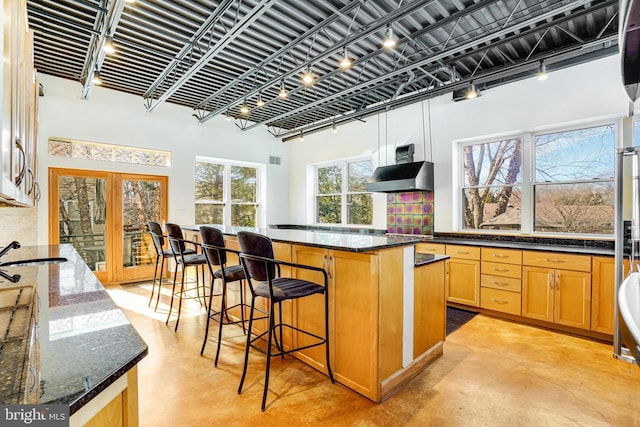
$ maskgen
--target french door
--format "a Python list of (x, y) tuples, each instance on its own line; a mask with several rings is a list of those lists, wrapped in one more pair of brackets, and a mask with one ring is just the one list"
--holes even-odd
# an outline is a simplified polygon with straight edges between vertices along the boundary
[(167, 216), (167, 196), (168, 178), (163, 176), (131, 174), (97, 171), (49, 168), (49, 240), (50, 244), (67, 243), (72, 244), (98, 278), (105, 284), (141, 280), (153, 277), (156, 256), (151, 237), (146, 226), (147, 221), (163, 222)]

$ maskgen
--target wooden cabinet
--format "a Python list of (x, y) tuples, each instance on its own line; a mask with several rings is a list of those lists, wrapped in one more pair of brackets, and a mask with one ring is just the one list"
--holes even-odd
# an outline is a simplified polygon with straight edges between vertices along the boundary
[(516, 315), (521, 315), (521, 303), (522, 251), (518, 250), (494, 248), (482, 248), (481, 253), (481, 294), (480, 307), (488, 309)]
[[(524, 251), (523, 262), (528, 265), (523, 266), (522, 316), (582, 329), (590, 329), (591, 319), (591, 257), (586, 256)], [(548, 265), (567, 265), (585, 270), (579, 271), (549, 268)], [(533, 262), (541, 266), (532, 266)]]
[(447, 301), (477, 307), (480, 305), (480, 248), (476, 247), (455, 245), (446, 245), (446, 253), (450, 258), (447, 262), (447, 275), (446, 279), (447, 291)]
[(442, 255), (446, 254), (445, 244), (431, 243), (418, 243), (415, 249), (417, 253), (432, 254), (437, 254)]
[(445, 262), (437, 262), (415, 268), (414, 273), (414, 325), (425, 325), (414, 329), (413, 346), (413, 357), (415, 358), (422, 354), (445, 339), (446, 330), (445, 273)]
[[(614, 292), (615, 282), (615, 261), (614, 257), (602, 257), (594, 256), (592, 259), (592, 287), (591, 310), (591, 330), (611, 335), (614, 333), (614, 324), (615, 302)], [(625, 259), (623, 272), (624, 278), (628, 274), (629, 268), (629, 262)]]
[(22, 205), (32, 205), (39, 196), (36, 177), (36, 153), (38, 84), (35, 80), (35, 71), (33, 67), (33, 33), (28, 27), (26, 8), (26, 0), (2, 0), (2, 33), (0, 37), (0, 54), (2, 61), (0, 68), (0, 79), (2, 98), (0, 103), (1, 135), (0, 160), (2, 171), (0, 175), (0, 199), (11, 204)]

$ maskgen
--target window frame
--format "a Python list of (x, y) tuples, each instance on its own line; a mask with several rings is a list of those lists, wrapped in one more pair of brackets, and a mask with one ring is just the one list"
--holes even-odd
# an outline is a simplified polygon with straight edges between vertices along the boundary
[[(263, 228), (263, 217), (264, 203), (262, 195), (263, 178), (265, 165), (257, 163), (238, 161), (225, 159), (197, 156), (194, 165), (194, 174), (198, 163), (207, 163), (221, 165), (223, 166), (223, 197), (222, 201), (216, 200), (197, 200), (195, 196), (195, 178), (194, 181), (194, 220), (195, 218), (195, 209), (197, 205), (215, 205), (222, 206), (222, 225), (227, 226), (235, 226), (231, 223), (232, 217), (232, 208), (236, 205), (255, 205), (256, 211), (254, 228)], [(256, 179), (255, 202), (234, 202), (231, 198), (231, 171), (233, 166), (238, 167), (247, 167), (256, 169)]]
[[(458, 223), (453, 226), (460, 232), (484, 234), (520, 234), (566, 236), (578, 238), (609, 238), (614, 236), (614, 232), (610, 234), (596, 233), (574, 233), (562, 231), (535, 231), (535, 185), (546, 185), (536, 181), (535, 172), (535, 136), (608, 126), (612, 126), (614, 131), (614, 152), (621, 144), (621, 119), (612, 117), (597, 120), (581, 121), (573, 123), (541, 127), (515, 133), (506, 133), (454, 141), (456, 148), (457, 170), (454, 174), (453, 188), (457, 190), (457, 196), (453, 198), (456, 213), (454, 217)], [(522, 153), (521, 178), (519, 184), (513, 184), (514, 187), (520, 185), (522, 194), (520, 230), (507, 230), (475, 229), (464, 227), (464, 203), (463, 194), (464, 190), (472, 187), (465, 187), (464, 151), (462, 147), (500, 141), (509, 139), (520, 139), (522, 143)], [(605, 182), (615, 182), (615, 175), (611, 179), (583, 180), (578, 181), (586, 184), (590, 183), (599, 184)], [(571, 183), (575, 181), (560, 181), (546, 184), (559, 184)]]
[[(369, 155), (367, 156), (358, 156), (311, 164), (313, 176), (312, 201), (312, 224), (320, 226), (337, 226), (360, 227), (373, 227), (374, 223), (373, 202), (373, 193), (366, 191), (349, 191), (349, 169), (349, 164), (366, 161), (370, 161), (373, 169), (373, 157)], [(348, 195), (358, 195), (360, 194), (370, 194), (372, 198), (372, 206), (371, 223), (367, 224), (354, 224), (348, 223)], [(319, 194), (318, 189), (318, 170), (321, 168), (330, 167), (333, 166), (341, 166), (341, 171), (342, 183), (340, 193), (323, 194)], [(340, 208), (341, 218), (341, 223), (328, 223), (318, 222), (318, 205), (317, 201), (319, 196), (334, 196), (341, 196), (341, 204)]]

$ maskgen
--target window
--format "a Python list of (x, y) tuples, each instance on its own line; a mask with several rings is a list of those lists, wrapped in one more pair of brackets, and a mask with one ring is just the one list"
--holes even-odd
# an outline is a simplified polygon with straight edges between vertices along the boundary
[[(533, 134), (525, 134), (518, 137), (495, 141), (461, 145), (462, 181), (461, 192), (462, 228), (480, 230), (502, 230), (532, 232), (556, 232), (582, 234), (612, 234), (614, 213), (614, 181), (615, 125), (606, 124), (592, 127)], [(524, 165), (533, 165), (530, 172)]]
[(232, 163), (223, 161), (207, 160), (203, 159), (196, 161), (195, 174), (195, 223), (200, 224), (220, 224), (237, 226), (258, 227), (258, 187), (259, 167), (255, 165)]
[(373, 172), (372, 160), (366, 160), (344, 161), (316, 167), (316, 222), (328, 224), (342, 224), (371, 225), (373, 208), (372, 195), (366, 191), (366, 185)]

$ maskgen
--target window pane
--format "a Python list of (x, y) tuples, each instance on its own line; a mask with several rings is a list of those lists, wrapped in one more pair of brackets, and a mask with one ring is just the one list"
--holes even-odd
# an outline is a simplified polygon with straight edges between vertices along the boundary
[(588, 180), (602, 178), (613, 178), (614, 170), (614, 163), (615, 133), (613, 124), (596, 127), (535, 136), (535, 176), (536, 182), (550, 182)]
[(487, 186), (499, 184), (509, 184), (519, 183), (521, 178), (521, 139), (506, 140), (488, 143), (463, 146), (464, 182), (464, 186)]
[(640, 146), (640, 120), (636, 120), (635, 122), (634, 120), (633, 133), (633, 145), (636, 146)]
[(373, 203), (371, 193), (365, 194), (353, 194), (347, 196), (348, 201), (347, 216), (348, 214), (347, 224), (371, 225), (372, 221), (372, 209)]
[(207, 163), (203, 162), (196, 162), (195, 173), (195, 197), (196, 201), (200, 200), (215, 201), (223, 201), (223, 179), (224, 165), (220, 164)]
[(334, 166), (322, 167), (318, 167), (317, 176), (318, 194), (340, 194), (342, 187), (342, 167), (335, 165)]
[(195, 204), (195, 224), (223, 224), (223, 205), (219, 204)]
[(256, 221), (256, 205), (232, 205), (231, 208), (232, 212), (231, 225), (238, 226), (255, 227)]
[[(254, 203), (256, 199), (257, 168), (238, 166), (231, 166), (231, 202), (249, 202)], [(240, 225), (235, 223), (232, 225)]]
[(318, 215), (317, 220), (318, 223), (322, 223), (341, 224), (341, 196), (317, 196), (317, 211)]
[(348, 192), (366, 192), (367, 183), (373, 172), (372, 162), (369, 160), (365, 161), (353, 162), (348, 164)]
[(122, 218), (123, 240), (122, 244), (123, 256), (123, 267), (133, 267), (143, 265), (152, 265), (155, 261), (155, 252), (150, 235), (147, 231), (147, 221), (159, 221), (161, 214), (161, 183), (156, 181), (134, 180), (122, 180)]
[(602, 183), (536, 185), (534, 189), (535, 195), (535, 231), (569, 232), (574, 233), (603, 234), (613, 234), (614, 206), (614, 182)]
[(463, 190), (463, 208), (464, 228), (470, 229), (513, 230), (520, 230), (521, 226), (521, 191), (520, 187), (505, 186), (501, 187), (479, 188), (467, 189)]

